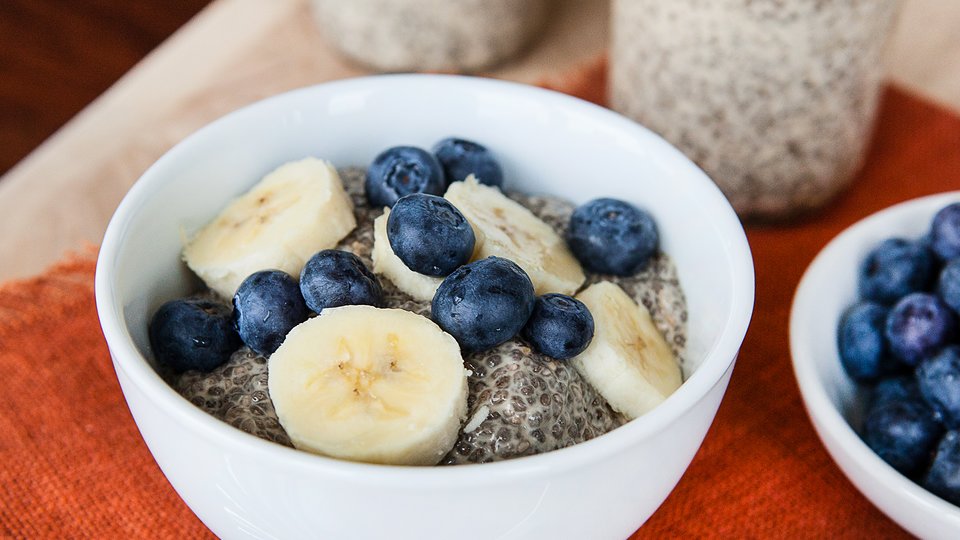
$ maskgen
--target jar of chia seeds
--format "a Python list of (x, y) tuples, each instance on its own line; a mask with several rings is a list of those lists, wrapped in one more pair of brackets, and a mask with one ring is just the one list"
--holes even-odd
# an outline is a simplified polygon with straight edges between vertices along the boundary
[(613, 108), (654, 130), (679, 147), (714, 179), (743, 218), (786, 218), (823, 205), (848, 184), (863, 163), (882, 85), (884, 44), (899, 7), (898, 0), (613, 0), (610, 75), (610, 97)]
[(474, 71), (492, 66), (514, 57), (538, 32), (547, 13), (548, 0), (312, 0), (314, 15), (327, 41), (347, 57), (376, 70), (389, 72), (426, 70), (443, 71)]

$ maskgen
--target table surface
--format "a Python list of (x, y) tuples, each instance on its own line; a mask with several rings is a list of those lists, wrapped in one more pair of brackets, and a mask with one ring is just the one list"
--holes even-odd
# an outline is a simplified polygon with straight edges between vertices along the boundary
[[(68, 252), (88, 243), (98, 244), (115, 206), (138, 176), (167, 149), (192, 131), (235, 108), (277, 92), (334, 79), (367, 74), (363, 69), (344, 62), (324, 43), (310, 16), (307, 0), (218, 0), (210, 5), (8, 173), (0, 181), (0, 230), (8, 231), (0, 245), (0, 280), (35, 274)], [(906, 0), (887, 55), (891, 80), (932, 100), (960, 110), (960, 16), (960, 3), (941, 0)], [(556, 0), (555, 14), (542, 38), (523, 56), (489, 74), (526, 83), (547, 80), (600, 53), (605, 47), (608, 30), (606, 0)]]
[(73, 116), (106, 90), (139, 61), (209, 4), (211, 0), (139, 0), (135, 2), (118, 2), (112, 0), (5, 0), (0, 3), (0, 67), (3, 83), (0, 87), (0, 176), (8, 171)]

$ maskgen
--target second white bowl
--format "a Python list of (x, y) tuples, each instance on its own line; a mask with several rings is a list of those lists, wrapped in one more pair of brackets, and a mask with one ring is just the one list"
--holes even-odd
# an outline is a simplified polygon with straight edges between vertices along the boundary
[(790, 320), (790, 347), (794, 369), (807, 411), (820, 438), (831, 456), (851, 482), (878, 508), (907, 530), (923, 538), (960, 538), (960, 509), (930, 493), (898, 472), (879, 458), (861, 439), (851, 426), (861, 424), (866, 396), (842, 368), (837, 347), (837, 329), (842, 312), (857, 300), (857, 284), (858, 268), (868, 252), (880, 242), (890, 237), (919, 238), (928, 231), (932, 217), (941, 208), (960, 199), (960, 191), (908, 201), (878, 212), (858, 222), (841, 233), (819, 253), (803, 276), (794, 298)]

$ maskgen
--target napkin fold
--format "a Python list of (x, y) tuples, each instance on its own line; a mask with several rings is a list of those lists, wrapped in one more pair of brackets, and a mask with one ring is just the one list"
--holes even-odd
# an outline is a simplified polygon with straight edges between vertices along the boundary
[[(960, 188), (960, 118), (894, 87), (886, 92), (867, 165), (852, 187), (824, 211), (792, 225), (747, 227), (758, 273), (755, 315), (724, 402), (700, 452), (672, 494), (634, 538), (690, 537), (701, 538), (896, 538), (908, 536), (857, 492), (825, 453), (805, 413), (790, 366), (787, 338), (788, 313), (794, 290), (804, 269), (827, 241), (857, 219), (896, 202), (931, 193)], [(98, 322), (93, 295), (94, 248), (65, 258), (41, 275), (0, 285), (0, 366), (3, 390), (0, 411), (0, 536), (36, 538), (88, 537), (103, 538), (191, 538), (212, 536), (175, 493), (154, 462), (140, 436), (124, 402)], [(573, 73), (543, 85), (603, 104), (605, 94), (605, 62), (600, 59)]]
[(93, 289), (96, 249), (88, 249), (69, 256), (37, 277), (0, 284), (0, 385), (3, 389), (0, 410), (0, 538), (186, 538), (210, 535), (167, 483), (142, 440), (123, 399), (97, 317)]

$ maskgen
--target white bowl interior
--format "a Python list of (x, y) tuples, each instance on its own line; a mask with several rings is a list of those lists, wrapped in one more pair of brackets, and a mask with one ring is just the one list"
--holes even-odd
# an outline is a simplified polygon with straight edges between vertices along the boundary
[(859, 265), (869, 251), (883, 240), (892, 237), (919, 238), (927, 232), (933, 215), (945, 205), (960, 200), (960, 191), (908, 201), (877, 213), (853, 225), (830, 242), (813, 261), (798, 286), (791, 313), (790, 328), (790, 345), (794, 368), (805, 405), (817, 431), (831, 455), (851, 481), (877, 506), (904, 527), (918, 535), (940, 537), (945, 532), (960, 530), (960, 509), (932, 495), (887, 465), (866, 446), (854, 430), (862, 425), (866, 394), (845, 372), (840, 362), (836, 339), (837, 326), (843, 311), (857, 300), (857, 277)]

